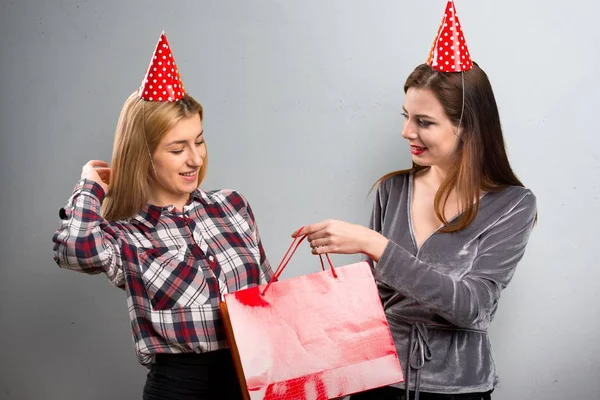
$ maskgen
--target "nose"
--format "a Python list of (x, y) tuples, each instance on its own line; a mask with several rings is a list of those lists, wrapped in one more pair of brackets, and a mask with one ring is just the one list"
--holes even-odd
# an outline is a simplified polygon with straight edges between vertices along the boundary
[(405, 120), (402, 132), (402, 137), (408, 140), (413, 140), (418, 138), (418, 132), (416, 126), (408, 119), (409, 120)]
[(205, 147), (206, 146), (203, 145), (199, 146), (193, 146), (190, 152), (189, 153), (188, 161), (187, 162), (189, 166), (198, 168), (202, 166), (205, 152)]

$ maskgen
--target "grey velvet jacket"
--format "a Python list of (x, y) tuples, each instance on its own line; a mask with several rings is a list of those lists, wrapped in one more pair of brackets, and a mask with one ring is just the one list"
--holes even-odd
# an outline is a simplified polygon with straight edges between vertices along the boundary
[(536, 214), (536, 198), (530, 190), (520, 187), (509, 187), (497, 193), (487, 193), (481, 198), (479, 212), (473, 223), (465, 230), (455, 233), (434, 232), (417, 250), (410, 219), (413, 181), (413, 172), (388, 178), (378, 189), (371, 218), (370, 227), (390, 240), (379, 262), (374, 265), (374, 273), (403, 369), (406, 381), (396, 386), (406, 389), (438, 393), (456, 393), (485, 392), (493, 389), (497, 381), (492, 349), (487, 331), (496, 311), (501, 292), (511, 281), (517, 265), (523, 256)]

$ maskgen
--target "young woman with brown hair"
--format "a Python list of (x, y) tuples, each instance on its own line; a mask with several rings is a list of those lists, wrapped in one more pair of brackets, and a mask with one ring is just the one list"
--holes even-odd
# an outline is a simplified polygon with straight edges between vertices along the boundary
[(406, 399), (408, 392), (411, 399), (489, 399), (497, 381), (492, 349), (487, 331), (497, 309), (501, 293), (511, 280), (518, 263), (524, 255), (529, 236), (536, 219), (536, 198), (513, 173), (506, 154), (498, 110), (488, 77), (478, 65), (470, 61), (452, 2), (448, 2), (444, 27), (439, 31), (430, 62), (418, 66), (405, 81), (404, 123), (402, 135), (409, 143), (414, 168), (387, 174), (378, 181), (376, 197), (369, 228), (332, 219), (305, 226), (301, 234), (307, 234), (314, 254), (337, 253), (346, 254), (363, 253), (372, 261), (374, 275), (405, 374), (405, 383), (353, 395), (351, 399)]

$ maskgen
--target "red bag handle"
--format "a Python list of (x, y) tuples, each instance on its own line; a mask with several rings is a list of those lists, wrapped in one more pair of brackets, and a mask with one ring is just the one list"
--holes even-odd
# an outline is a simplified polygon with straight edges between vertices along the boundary
[[(299, 235), (305, 227), (301, 227), (298, 231), (298, 233), (287, 250), (277, 268), (274, 274), (265, 288), (261, 294), (264, 295), (269, 288), (271, 284), (279, 279), (279, 277), (290, 261), (292, 257), (295, 253), (301, 242), (305, 240), (308, 235)], [(333, 276), (337, 279), (337, 274), (329, 256), (329, 254), (325, 254), (326, 257)], [(320, 263), (323, 271), (325, 270), (325, 267), (322, 256), (323, 255), (319, 254)]]

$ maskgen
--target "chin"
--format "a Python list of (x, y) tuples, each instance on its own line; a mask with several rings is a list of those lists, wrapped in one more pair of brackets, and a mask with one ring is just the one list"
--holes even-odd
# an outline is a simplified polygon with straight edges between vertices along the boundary
[(181, 194), (184, 195), (188, 195), (192, 193), (196, 190), (197, 186), (195, 185), (190, 185), (192, 184), (188, 185), (183, 185), (179, 187), (178, 186), (176, 190)]
[(182, 190), (182, 192), (186, 194), (190, 194), (194, 192), (197, 188), (197, 186), (195, 186), (193, 187), (187, 188)]
[(433, 165), (432, 163), (425, 159), (421, 159), (423, 158), (413, 156), (412, 158), (412, 162), (417, 165), (423, 167), (429, 167)]

